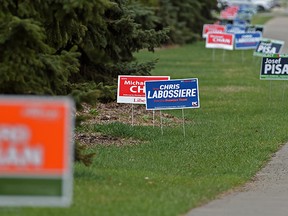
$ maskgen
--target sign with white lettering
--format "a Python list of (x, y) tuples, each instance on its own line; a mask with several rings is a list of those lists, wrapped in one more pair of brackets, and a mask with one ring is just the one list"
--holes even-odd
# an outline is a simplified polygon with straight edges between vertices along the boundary
[(224, 33), (226, 31), (226, 27), (225, 25), (213, 24), (204, 24), (202, 33), (202, 37), (205, 38), (206, 38), (208, 33)]
[(259, 42), (257, 46), (254, 51), (253, 55), (256, 56), (260, 56), (264, 57), (268, 54), (279, 54), (283, 45), (284, 45), (284, 41), (275, 40), (264, 38), (262, 38)]
[(246, 26), (242, 25), (228, 24), (226, 26), (226, 33), (233, 33), (231, 34), (240, 33), (244, 33), (246, 30)]
[(0, 99), (0, 195), (0, 206), (67, 206), (71, 204), (72, 200), (72, 178), (73, 180), (72, 171), (73, 152), (72, 131), (74, 123), (72, 112), (74, 109), (74, 103), (70, 98), (64, 97), (41, 97), (19, 96), (1, 96)]
[(140, 104), (144, 104), (146, 103), (145, 94), (145, 83), (146, 81), (159, 80), (168, 80), (171, 78), (168, 76), (137, 76), (119, 75), (118, 78), (118, 84), (117, 99), (117, 103), (123, 103)]
[(233, 5), (229, 6), (228, 5), (225, 9), (220, 12), (220, 17), (221, 19), (225, 19), (234, 20), (237, 16), (237, 14), (239, 10), (239, 6)]
[(256, 32), (252, 33), (252, 32), (250, 33), (239, 33), (235, 34), (235, 49), (255, 49), (257, 46), (262, 37), (262, 33), (260, 32)]
[(190, 79), (177, 80), (159, 81), (153, 81), (145, 82), (146, 96), (146, 110), (158, 110), (171, 109), (194, 108), (199, 108), (200, 106), (199, 96), (198, 83), (198, 78), (192, 78)]
[(260, 75), (260, 79), (265, 80), (288, 80), (288, 55), (281, 55), (275, 54), (269, 56), (263, 57), (262, 62)]
[(264, 27), (263, 25), (247, 25), (246, 28), (246, 32), (256, 32), (261, 31), (259, 32), (263, 33)]
[(234, 34), (222, 33), (208, 33), (208, 35), (206, 39), (206, 48), (220, 48), (222, 49), (233, 50), (234, 46)]

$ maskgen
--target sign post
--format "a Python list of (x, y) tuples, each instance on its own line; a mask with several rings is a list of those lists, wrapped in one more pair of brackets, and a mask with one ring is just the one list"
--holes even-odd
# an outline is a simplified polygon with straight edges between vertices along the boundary
[(262, 38), (257, 45), (254, 51), (253, 55), (256, 56), (264, 57), (267, 55), (276, 54), (280, 54), (282, 48), (284, 44), (284, 41), (274, 40), (269, 39), (265, 38)]
[[(146, 96), (146, 110), (160, 110), (175, 109), (182, 109), (183, 125), (183, 129), (184, 137), (186, 136), (185, 132), (184, 113), (184, 108), (200, 108), (199, 94), (198, 83), (198, 78), (192, 78), (190, 79), (177, 80), (159, 81), (151, 81), (145, 82)], [(162, 126), (161, 122), (161, 130), (163, 134)]]
[(222, 49), (233, 50), (234, 46), (234, 34), (222, 33), (208, 33), (208, 35), (206, 39), (206, 42), (205, 47), (208, 48), (218, 48)]
[(118, 84), (117, 99), (117, 103), (121, 103), (140, 104), (145, 104), (146, 99), (145, 98), (145, 82), (148, 81), (164, 80), (168, 80), (171, 78), (168, 76), (137, 76), (119, 75), (118, 78)]
[(206, 38), (208, 33), (224, 33), (226, 31), (226, 27), (225, 25), (211, 24), (204, 24), (202, 33), (202, 37), (205, 38)]
[(68, 206), (72, 203), (73, 180), (72, 172), (73, 152), (72, 132), (74, 123), (73, 113), (74, 109), (74, 103), (70, 98), (64, 97), (45, 97), (15, 96), (2, 96), (0, 99), (0, 198), (0, 206)]
[(274, 54), (270, 55), (265, 55), (267, 56), (262, 58), (262, 62), (260, 74), (260, 79), (263, 80), (288, 80), (288, 55), (286, 54), (278, 55), (280, 54)]
[[(136, 76), (120, 75), (119, 74), (118, 79), (117, 104), (118, 103), (128, 103), (132, 104), (132, 111), (131, 115), (132, 121), (132, 126), (134, 126), (134, 104), (144, 104), (146, 103), (145, 94), (145, 83), (146, 81), (157, 80), (168, 80), (171, 78), (168, 76)], [(154, 121), (154, 112), (153, 114), (153, 123)]]

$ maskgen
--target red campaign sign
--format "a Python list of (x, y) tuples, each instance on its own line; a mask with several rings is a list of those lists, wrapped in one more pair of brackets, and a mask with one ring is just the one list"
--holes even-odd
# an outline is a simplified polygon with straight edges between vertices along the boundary
[(117, 102), (120, 103), (128, 103), (145, 104), (146, 100), (145, 95), (145, 81), (150, 81), (169, 80), (171, 78), (168, 76), (133, 76), (119, 75), (118, 78), (118, 83)]
[(203, 30), (202, 37), (205, 38), (206, 38), (208, 33), (213, 33), (211, 32), (215, 33), (218, 32), (216, 33), (221, 33), (226, 31), (226, 26), (222, 25), (214, 24), (206, 24), (203, 26)]
[(234, 19), (236, 16), (238, 12), (239, 8), (238, 6), (229, 6), (231, 7), (227, 7), (224, 11), (223, 9), (220, 13), (220, 17), (223, 19)]
[(233, 12), (232, 10), (232, 12), (228, 11), (222, 11), (220, 14), (220, 18), (225, 19), (235, 19), (235, 18), (237, 14), (237, 12)]
[(234, 34), (222, 33), (208, 33), (208, 35), (206, 39), (206, 48), (220, 48), (224, 49), (233, 50), (234, 42)]

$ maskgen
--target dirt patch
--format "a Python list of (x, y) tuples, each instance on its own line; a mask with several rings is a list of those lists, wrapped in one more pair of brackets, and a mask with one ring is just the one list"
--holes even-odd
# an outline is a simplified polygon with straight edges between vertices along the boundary
[[(88, 125), (103, 124), (107, 124), (115, 122), (119, 122), (133, 126), (151, 126), (160, 127), (162, 121), (162, 125), (169, 126), (173, 126), (181, 124), (182, 120), (173, 116), (169, 114), (158, 111), (147, 111), (145, 105), (125, 104), (121, 104), (114, 102), (110, 103), (105, 103), (107, 104), (100, 103), (94, 106), (83, 104), (83, 109), (77, 112), (76, 116), (86, 119), (80, 123), (83, 126)], [(142, 142), (138, 140), (129, 139), (125, 139), (108, 135), (104, 135), (99, 133), (89, 132), (75, 132), (75, 140), (83, 144), (88, 146), (99, 145), (114, 145), (118, 146), (129, 145), (134, 145)]]
[(75, 135), (75, 139), (83, 145), (87, 146), (92, 147), (96, 145), (103, 145), (108, 146), (112, 145), (119, 146), (136, 145), (141, 143), (141, 141), (132, 139), (132, 138), (127, 139), (116, 137), (115, 137), (108, 135), (104, 135), (100, 133), (76, 133)]

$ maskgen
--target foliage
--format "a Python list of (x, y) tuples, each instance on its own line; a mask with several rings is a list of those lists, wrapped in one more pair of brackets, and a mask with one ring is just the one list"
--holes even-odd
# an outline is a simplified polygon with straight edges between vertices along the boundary
[[(167, 29), (155, 29), (154, 21), (150, 20), (151, 11), (147, 8), (141, 9), (141, 5), (137, 4), (133, 5), (124, 0), (91, 0), (75, 1), (71, 0), (63, 1), (51, 0), (47, 1), (41, 0), (33, 1), (29, 0), (15, 1), (4, 0), (0, 7), (1, 12), (0, 19), (0, 65), (1, 71), (0, 92), (18, 94), (68, 94), (72, 92), (74, 86), (78, 90), (77, 84), (88, 82), (111, 84), (119, 73), (115, 69), (116, 65), (126, 66), (131, 68), (135, 63), (129, 66), (129, 62), (133, 61), (133, 53), (145, 48), (153, 51), (154, 47), (160, 46), (167, 38)], [(146, 67), (144, 63), (139, 69), (148, 68), (144, 70), (149, 74), (150, 62), (148, 62)], [(145, 20), (137, 20), (138, 17), (145, 17)], [(135, 73), (143, 73), (140, 71), (135, 71)], [(142, 11), (141, 15), (136, 15)]]
[(95, 153), (94, 152), (90, 153), (86, 153), (87, 149), (87, 147), (83, 145), (79, 144), (81, 143), (76, 142), (75, 145), (76, 145), (74, 153), (75, 160), (76, 162), (80, 162), (84, 164), (86, 166), (90, 166), (93, 162), (93, 158), (95, 157)]
[[(156, 60), (140, 63), (134, 62), (133, 53), (145, 48), (151, 51), (168, 41), (168, 27), (171, 26), (170, 30), (171, 41), (179, 44), (196, 39), (195, 33), (189, 29), (197, 20), (202, 4), (197, 1), (187, 0), (183, 2), (162, 0), (150, 0), (149, 5), (144, 6), (137, 1), (119, 0), (67, 0), (63, 1), (55, 0), (21, 0), (16, 1), (8, 0), (2, 0), (0, 6), (0, 93), (9, 94), (65, 95), (69, 94), (74, 97), (78, 108), (81, 108), (81, 102), (93, 103), (97, 100), (103, 102), (115, 101), (116, 89), (115, 83), (119, 74), (149, 75), (151, 70), (155, 67)], [(151, 6), (159, 8), (155, 12)], [(190, 22), (188, 17), (194, 22)]]
[(175, 0), (159, 0), (159, 6), (157, 9), (157, 15), (160, 17), (163, 27), (169, 26), (170, 30), (171, 30), (169, 35), (170, 39), (170, 43), (174, 43), (181, 44), (192, 42), (201, 38), (202, 28), (205, 23), (210, 23), (213, 19), (211, 11), (216, 8), (217, 2), (216, 0), (196, 0), (185, 0), (181, 1)]

